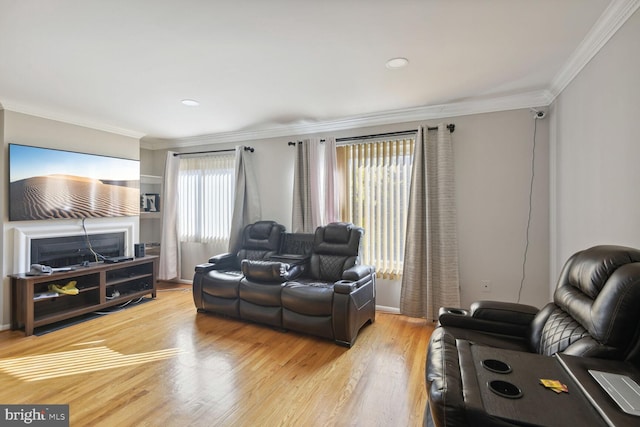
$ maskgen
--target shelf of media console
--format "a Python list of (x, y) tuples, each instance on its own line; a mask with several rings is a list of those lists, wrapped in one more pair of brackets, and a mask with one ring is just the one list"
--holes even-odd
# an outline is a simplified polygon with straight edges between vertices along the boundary
[(151, 278), (154, 276), (150, 274), (139, 274), (125, 277), (113, 278), (108, 278), (106, 282), (106, 287), (129, 283), (135, 282), (147, 278)]
[[(50, 291), (48, 292), (42, 292), (34, 293), (33, 300), (35, 302), (45, 301), (61, 297), (72, 297), (76, 295), (58, 293), (54, 291)], [(91, 286), (87, 287), (77, 288), (80, 294), (94, 290), (99, 290), (99, 285)]]
[[(116, 305), (124, 303), (128, 301), (143, 297), (151, 293), (151, 289), (148, 290), (140, 291), (124, 294), (122, 294), (118, 297), (110, 299), (105, 303), (95, 305), (91, 304), (63, 312), (45, 314), (33, 319), (33, 326), (34, 328), (90, 313)], [(47, 298), (50, 300), (54, 298), (67, 297), (74, 297), (71, 295), (64, 295), (64, 294), (57, 297)]]

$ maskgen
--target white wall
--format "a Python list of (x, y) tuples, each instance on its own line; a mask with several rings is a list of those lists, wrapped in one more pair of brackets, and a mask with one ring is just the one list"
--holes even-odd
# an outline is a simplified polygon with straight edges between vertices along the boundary
[[(485, 299), (516, 302), (522, 280), (532, 167), (534, 123), (537, 127), (535, 154), (535, 173), (533, 186), (531, 222), (529, 232), (529, 245), (520, 302), (540, 307), (551, 300), (548, 290), (548, 260), (549, 224), (548, 197), (549, 193), (548, 174), (548, 133), (549, 119), (534, 121), (532, 113), (527, 109), (454, 118), (456, 129), (453, 137), (456, 172), (461, 292), (461, 302), (466, 308), (472, 301)], [(491, 280), (491, 292), (482, 292), (481, 280)]]
[[(468, 307), (474, 300), (487, 299), (517, 301), (521, 278), (528, 210), (533, 138), (533, 115), (527, 110), (511, 111), (442, 119), (443, 123), (455, 123), (456, 129), (452, 136), (455, 156), (459, 231), (461, 293), (462, 305)], [(529, 251), (521, 302), (541, 306), (550, 300), (548, 251), (549, 239), (548, 131), (549, 120), (538, 121), (536, 157), (536, 169)], [(243, 142), (255, 148), (254, 160), (260, 188), (263, 218), (276, 220), (291, 229), (294, 148), (287, 145), (288, 141), (299, 140), (301, 135)], [(377, 305), (395, 309), (399, 306), (400, 282), (380, 280), (378, 284)], [(392, 125), (342, 131), (333, 134), (336, 138), (413, 129), (417, 129), (418, 123), (400, 123)], [(191, 279), (194, 265), (205, 261), (213, 254), (190, 249), (191, 260), (183, 255), (183, 279)], [(219, 144), (186, 148), (174, 151), (193, 151), (230, 148), (235, 144)], [(491, 293), (481, 292), (480, 285), (482, 280), (491, 280)]]
[(640, 11), (636, 11), (562, 93), (552, 106), (555, 118), (552, 130), (551, 173), (552, 197), (551, 201), (552, 225), (552, 239), (551, 243), (552, 261), (551, 275), (556, 278), (565, 260), (576, 251), (598, 244), (616, 244), (640, 247), (640, 195), (638, 189), (640, 178), (640, 59), (637, 46), (640, 39)]
[[(2, 182), (3, 200), (7, 200), (4, 194), (8, 185), (8, 175), (6, 157), (7, 147), (9, 143), (37, 146), (134, 159), (139, 159), (139, 140), (102, 131), (4, 110), (3, 167)], [(9, 280), (6, 275), (17, 273), (11, 270), (14, 263), (13, 256), (13, 229), (17, 226), (28, 226), (32, 224), (43, 225), (44, 221), (31, 221), (9, 222), (7, 204), (3, 203), (3, 252), (1, 272), (2, 276), (2, 291), (0, 295), (0, 315), (2, 329), (6, 329), (10, 323)], [(97, 224), (107, 221), (132, 225), (137, 242), (138, 217), (124, 217), (126, 218), (92, 219), (87, 223)], [(81, 232), (81, 220), (46, 220), (47, 226), (55, 227), (62, 224), (67, 225), (76, 225)]]

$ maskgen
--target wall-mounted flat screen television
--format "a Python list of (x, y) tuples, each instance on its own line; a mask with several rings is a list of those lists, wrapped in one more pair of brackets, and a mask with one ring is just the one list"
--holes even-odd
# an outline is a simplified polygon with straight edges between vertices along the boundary
[(139, 215), (140, 198), (139, 161), (135, 160), (15, 144), (9, 144), (9, 221), (43, 220), (48, 219), (69, 219), (132, 216)]

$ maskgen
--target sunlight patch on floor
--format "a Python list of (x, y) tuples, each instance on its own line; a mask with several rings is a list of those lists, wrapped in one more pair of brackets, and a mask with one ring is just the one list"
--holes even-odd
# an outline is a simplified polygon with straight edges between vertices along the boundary
[(174, 348), (142, 353), (127, 355), (114, 351), (105, 346), (47, 354), (14, 358), (0, 359), (0, 371), (25, 381), (37, 381), (65, 376), (74, 375), (135, 365), (172, 358), (181, 353), (182, 349)]

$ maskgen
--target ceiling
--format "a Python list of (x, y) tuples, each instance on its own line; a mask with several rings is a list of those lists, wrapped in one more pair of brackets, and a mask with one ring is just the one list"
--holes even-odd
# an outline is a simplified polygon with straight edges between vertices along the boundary
[[(600, 46), (624, 9), (639, 2), (631, 0), (270, 0), (200, 1), (136, 0), (0, 0), (0, 103), (6, 109), (149, 139), (172, 140), (247, 132), (302, 132), (318, 126), (339, 127), (340, 123), (373, 124), (405, 118), (451, 115), (451, 106), (472, 105), (497, 109), (520, 104), (541, 105), (548, 103)], [(385, 68), (385, 62), (392, 57), (408, 57), (409, 66), (395, 70)], [(180, 101), (189, 98), (201, 102), (199, 107), (183, 106)]]

